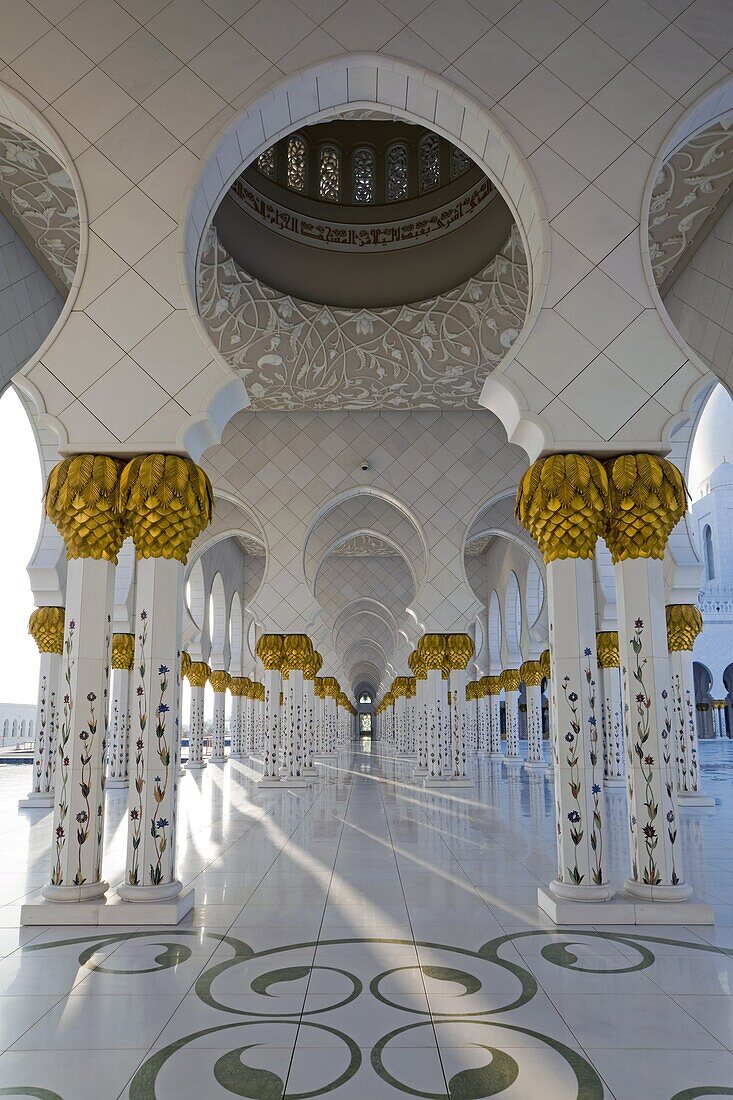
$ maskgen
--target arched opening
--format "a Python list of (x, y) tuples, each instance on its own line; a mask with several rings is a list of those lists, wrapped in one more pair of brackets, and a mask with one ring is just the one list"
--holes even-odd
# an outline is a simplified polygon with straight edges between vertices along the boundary
[(716, 575), (712, 531), (710, 525), (706, 524), (703, 529), (703, 545), (706, 575), (706, 579), (710, 581), (714, 580)]

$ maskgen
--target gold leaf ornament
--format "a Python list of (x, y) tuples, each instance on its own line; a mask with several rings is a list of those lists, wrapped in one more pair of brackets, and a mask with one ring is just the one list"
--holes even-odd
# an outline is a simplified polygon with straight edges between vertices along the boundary
[(591, 456), (575, 454), (556, 454), (537, 460), (525, 473), (518, 488), (515, 505), (515, 517), (537, 542), (546, 563), (561, 559), (574, 558), (588, 559), (593, 557), (597, 540), (604, 532), (609, 499), (608, 478), (603, 465)]
[(171, 454), (150, 454), (136, 457), (125, 466), (120, 479), (120, 504), (135, 545), (138, 558), (157, 558), (175, 559), (185, 564), (192, 541), (210, 524), (213, 510), (213, 493), (209, 479), (202, 469), (190, 459)]
[(469, 635), (464, 633), (452, 633), (445, 636), (446, 658), (446, 663), (451, 671), (465, 670), (474, 653), (474, 645)]
[(618, 631), (603, 631), (596, 634), (596, 641), (598, 662), (598, 666), (603, 669), (620, 667), (620, 659)]
[(120, 477), (124, 463), (108, 456), (84, 454), (62, 460), (50, 472), (45, 489), (45, 505), (46, 513), (58, 530), (64, 540), (68, 559), (88, 558), (116, 563), (118, 553), (125, 536), (124, 521), (120, 509)]
[(229, 673), (223, 670), (212, 670), (209, 676), (209, 682), (211, 685), (214, 693), (225, 693), (230, 686), (231, 681), (231, 677)]
[(34, 609), (29, 619), (28, 632), (34, 639), (40, 653), (52, 653), (61, 654), (63, 650), (63, 640), (65, 617), (65, 608), (56, 606), (44, 606)]
[(501, 674), (500, 679), (502, 687), (505, 692), (515, 691), (519, 691), (521, 683), (520, 671), (517, 669), (505, 669)]
[(279, 634), (262, 634), (257, 642), (256, 649), (256, 654), (266, 670), (280, 670), (282, 666), (284, 658), (284, 636)]
[(606, 463), (609, 485), (609, 517), (606, 541), (614, 563), (630, 559), (643, 558), (662, 559), (670, 533), (687, 510), (688, 493), (683, 476), (674, 464), (656, 455), (641, 453), (623, 455)]
[(519, 669), (519, 673), (521, 680), (527, 686), (540, 686), (544, 677), (541, 665), (539, 660), (531, 660), (523, 662)]
[(282, 668), (283, 672), (295, 670), (305, 671), (310, 665), (314, 652), (312, 643), (306, 634), (289, 634), (284, 636), (284, 656)]
[(134, 663), (134, 656), (135, 638), (134, 634), (126, 633), (114, 633), (112, 637), (111, 662), (112, 669), (127, 670), (132, 670)]
[(540, 656), (540, 665), (545, 679), (550, 680), (551, 672), (550, 650), (546, 649)]
[(417, 650), (427, 671), (434, 670), (442, 670), (446, 661), (446, 636), (438, 633), (427, 633), (422, 636), (418, 644)]
[(695, 640), (703, 628), (702, 615), (699, 608), (693, 604), (675, 604), (666, 606), (666, 617), (668, 646), (669, 652), (692, 651)]
[(204, 688), (208, 680), (211, 673), (210, 667), (205, 662), (193, 662), (192, 660), (186, 674), (190, 684), (194, 688)]

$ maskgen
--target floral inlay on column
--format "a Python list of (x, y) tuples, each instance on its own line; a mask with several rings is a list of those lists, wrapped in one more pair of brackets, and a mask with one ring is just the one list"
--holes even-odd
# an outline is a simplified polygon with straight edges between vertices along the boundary
[(114, 569), (124, 537), (124, 524), (119, 505), (119, 479), (123, 463), (107, 456), (85, 454), (63, 460), (51, 471), (46, 488), (46, 512), (64, 539), (69, 562), (67, 573), (67, 621), (63, 660), (63, 720), (58, 749), (58, 780), (56, 784), (54, 821), (55, 850), (50, 884), (42, 892), (49, 901), (83, 901), (97, 899), (105, 893), (108, 884), (101, 881), (105, 760), (107, 735), (112, 606), (114, 590)]
[(27, 798), (21, 805), (52, 805), (58, 714), (57, 710), (60, 674), (64, 640), (64, 608), (56, 606), (43, 606), (35, 609), (29, 619), (28, 632), (35, 640), (40, 656), (39, 681), (33, 764), (33, 787)]
[(676, 779), (672, 753), (671, 685), (664, 599), (663, 559), (669, 534), (687, 510), (687, 492), (681, 472), (671, 463), (653, 454), (627, 454), (608, 462), (610, 506), (606, 540), (615, 566), (623, 692), (627, 731), (627, 784), (633, 872), (625, 887), (631, 893), (649, 900), (685, 900), (692, 891), (683, 881), (678, 850)]
[(596, 655), (593, 559), (597, 541), (605, 529), (609, 497), (608, 478), (604, 467), (590, 455), (558, 454), (536, 461), (523, 476), (516, 498), (516, 517), (536, 540), (546, 562), (549, 624), (552, 690), (552, 730), (558, 849), (558, 877), (551, 884), (552, 893), (569, 900), (606, 900), (614, 894), (603, 861), (603, 809), (599, 769), (599, 735), (596, 710)]
[[(121, 505), (136, 548), (137, 564), (136, 598), (138, 627), (135, 650), (137, 714), (137, 734), (135, 742), (135, 776), (130, 792), (128, 851), (125, 885), (117, 889), (124, 901), (139, 902), (176, 897), (183, 885), (175, 878), (176, 797), (180, 732), (179, 706), (180, 690), (183, 572), (191, 542), (211, 520), (212, 496), (209, 480), (193, 461), (173, 455), (153, 454), (139, 456), (127, 464), (120, 478)], [(190, 677), (195, 666), (192, 662), (188, 669)]]
[[(701, 800), (699, 785), (699, 748), (694, 706), (694, 683), (692, 653), (695, 641), (703, 628), (702, 614), (695, 604), (671, 604), (666, 607), (667, 638), (670, 660), (677, 766), (677, 783), (681, 801), (698, 804)], [(712, 805), (713, 799), (704, 799)]]

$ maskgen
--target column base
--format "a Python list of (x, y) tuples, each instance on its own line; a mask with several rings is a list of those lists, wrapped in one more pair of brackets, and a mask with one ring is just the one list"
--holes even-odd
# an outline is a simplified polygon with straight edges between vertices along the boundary
[(396, 757), (401, 759), (412, 760), (416, 759), (416, 753), (412, 751), (400, 751), (395, 754)]
[(252, 751), (248, 754), (250, 760), (264, 767), (264, 753), (256, 751)]
[(201, 761), (199, 762), (187, 762), (185, 766), (186, 770), (192, 772), (199, 772), (203, 770), (207, 767), (207, 761)]
[(711, 906), (697, 901), (668, 902), (662, 906), (655, 902), (645, 903), (625, 893), (619, 893), (609, 901), (593, 903), (580, 900), (575, 901), (559, 898), (548, 888), (541, 886), (538, 890), (538, 906), (558, 925), (570, 925), (575, 926), (587, 924), (620, 925), (651, 925), (667, 924), (691, 925), (714, 925), (714, 914)]
[(678, 792), (678, 809), (682, 812), (715, 808), (717, 804), (715, 798), (698, 792)]
[(622, 789), (626, 787), (626, 778), (623, 776), (604, 778), (603, 783), (604, 787), (610, 789)]
[(528, 772), (542, 772), (546, 771), (548, 766), (545, 761), (526, 761), (523, 766), (523, 769)]
[(54, 804), (54, 796), (53, 792), (31, 792), (24, 798), (19, 800), (18, 805), (18, 809), (43, 809), (52, 808)]
[(691, 897), (693, 891), (692, 886), (686, 884), (674, 885), (649, 885), (629, 879), (624, 884), (624, 891), (633, 897), (649, 902), (663, 903), (685, 901)]
[(319, 773), (318, 772), (314, 765), (304, 765), (301, 770), (301, 775), (306, 778), (309, 777), (317, 777)]
[(446, 788), (452, 786), (452, 780), (450, 776), (432, 776), (428, 775), (423, 779), (424, 786), (428, 788)]
[(413, 776), (416, 778), (422, 778), (428, 776), (428, 771), (427, 767), (423, 766), (416, 766), (413, 772)]
[(502, 761), (506, 755), (500, 750), (498, 751), (489, 751), (487, 755), (490, 759), (498, 761)]
[(129, 777), (108, 777), (105, 782), (105, 789), (108, 790), (125, 789), (129, 787)]
[(503, 764), (509, 769), (514, 768), (520, 768), (524, 766), (524, 761), (522, 757), (518, 756), (509, 756), (503, 755), (502, 760)]
[(283, 782), (280, 776), (264, 776), (259, 779), (257, 784), (259, 788), (279, 788)]
[(209, 759), (209, 763), (225, 763), (227, 758), (225, 755), (219, 756), (214, 756), (212, 755)]
[(338, 753), (318, 753), (314, 755), (314, 763), (332, 763), (337, 762), (339, 758)]
[[(63, 925), (118, 926), (123, 925), (134, 926), (147, 925), (170, 926), (177, 924), (194, 907), (194, 890), (190, 889), (175, 896), (156, 900), (151, 897), (130, 902), (119, 898), (74, 903), (40, 900), (24, 904), (21, 909), (21, 924), (25, 926), (42, 926)], [(155, 886), (129, 889), (156, 890)]]

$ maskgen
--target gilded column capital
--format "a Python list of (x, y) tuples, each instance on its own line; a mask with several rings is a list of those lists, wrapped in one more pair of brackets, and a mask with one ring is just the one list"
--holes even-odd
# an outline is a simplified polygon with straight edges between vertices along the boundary
[(618, 631), (603, 631), (596, 634), (596, 638), (598, 665), (601, 668), (616, 668), (620, 667), (620, 659)]
[(496, 696), (500, 694), (503, 689), (502, 677), (501, 675), (487, 676), (488, 684), (488, 696)]
[(248, 677), (240, 676), (233, 676), (230, 680), (229, 689), (232, 695), (236, 697), (249, 697), (252, 686), (252, 682)]
[(491, 694), (490, 689), (490, 683), (491, 679), (487, 674), (486, 676), (481, 677), (477, 683), (477, 698), (484, 698)]
[(540, 661), (538, 660), (530, 660), (522, 663), (519, 670), (519, 674), (522, 682), (528, 687), (540, 686), (544, 677)]
[(181, 658), (180, 673), (182, 679), (187, 678), (188, 671), (191, 665), (191, 658), (189, 653), (185, 650), (181, 652)]
[(293, 670), (301, 670), (305, 672), (306, 668), (310, 666), (314, 652), (312, 643), (306, 634), (289, 634), (284, 636), (283, 647), (283, 662), (282, 669), (283, 673)]
[(608, 477), (602, 464), (592, 456), (576, 454), (557, 454), (538, 459), (525, 473), (516, 492), (515, 517), (537, 542), (546, 564), (559, 559), (576, 558), (588, 559), (593, 557), (597, 540), (604, 532), (608, 505)]
[(280, 670), (282, 666), (284, 658), (284, 636), (279, 634), (262, 634), (257, 642), (256, 649), (256, 654), (266, 670)]
[(35, 609), (30, 615), (28, 627), (28, 632), (34, 639), (40, 653), (52, 653), (61, 654), (63, 650), (63, 641), (65, 617), (65, 608), (56, 606), (43, 606)]
[(694, 604), (672, 604), (666, 606), (666, 616), (668, 647), (670, 652), (692, 651), (695, 640), (703, 628), (703, 620), (699, 607)]
[(157, 558), (176, 559), (185, 565), (191, 542), (210, 524), (213, 508), (213, 492), (207, 475), (191, 459), (169, 454), (149, 454), (135, 457), (125, 466), (120, 479), (120, 505), (129, 531), (134, 541), (138, 558)]
[(628, 559), (643, 558), (662, 559), (670, 532), (686, 512), (688, 494), (683, 476), (674, 464), (659, 456), (642, 453), (622, 455), (605, 463), (608, 474), (610, 499), (608, 524), (605, 538), (614, 563)]
[(116, 564), (117, 556), (125, 537), (124, 522), (120, 509), (120, 477), (123, 466), (122, 461), (103, 455), (81, 454), (62, 460), (52, 470), (47, 481), (45, 493), (45, 511), (63, 537), (68, 559), (83, 558), (102, 559)]
[(211, 671), (210, 667), (205, 662), (193, 662), (192, 660), (186, 674), (190, 684), (194, 688), (204, 688), (209, 678)]
[(318, 651), (312, 650), (305, 663), (303, 671), (305, 679), (314, 681), (323, 664), (323, 659)]
[(479, 681), (469, 681), (466, 685), (466, 701), (475, 701), (478, 697), (478, 691)]
[(395, 698), (404, 698), (408, 697), (409, 689), (409, 677), (399, 676), (393, 681), (391, 689), (392, 693)]
[(446, 660), (446, 636), (438, 633), (426, 633), (420, 639), (417, 647), (417, 651), (427, 671), (434, 670), (443, 670)]
[(519, 691), (521, 683), (520, 671), (517, 669), (504, 669), (500, 676), (501, 685), (505, 692), (514, 691)]
[(264, 683), (257, 681), (252, 681), (252, 693), (250, 697), (254, 700), (260, 702), (264, 701), (265, 696)]
[(445, 636), (446, 658), (446, 663), (450, 671), (465, 670), (467, 665), (474, 653), (474, 645), (469, 635), (465, 633), (450, 633)]
[(423, 657), (416, 648), (407, 658), (407, 663), (415, 678), (422, 680), (426, 679), (427, 673), (427, 669)]
[(132, 670), (134, 662), (135, 635), (130, 633), (114, 633), (112, 637), (111, 660), (111, 666), (114, 669), (125, 670)]
[(231, 678), (230, 674), (224, 670), (212, 670), (209, 676), (209, 681), (213, 689), (214, 693), (225, 693), (230, 686)]
[(329, 697), (335, 700), (337, 699), (340, 687), (335, 677), (325, 677), (321, 680), (325, 698)]
[(543, 673), (543, 677), (549, 681), (551, 676), (550, 650), (546, 649), (540, 656), (540, 665)]

